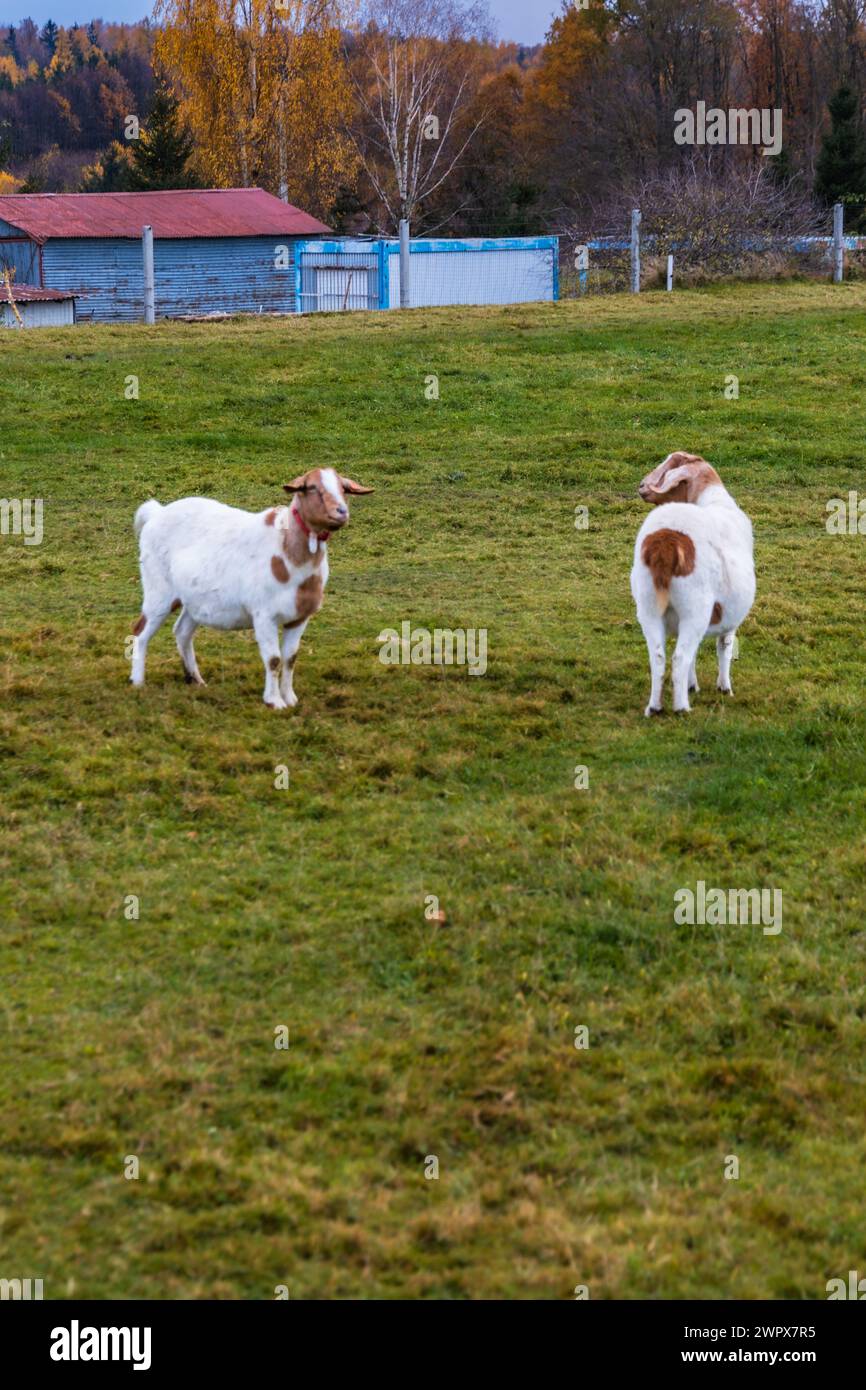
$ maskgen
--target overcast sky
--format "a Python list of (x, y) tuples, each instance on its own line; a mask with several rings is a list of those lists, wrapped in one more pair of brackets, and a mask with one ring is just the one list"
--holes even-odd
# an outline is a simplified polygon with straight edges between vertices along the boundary
[[(139, 20), (150, 13), (151, 7), (147, 0), (18, 0), (0, 0), (0, 20), (3, 24), (16, 23), (28, 15), (41, 26), (49, 17), (59, 24), (67, 25), (76, 22), (87, 23), (94, 13), (105, 20), (129, 22)], [(542, 41), (549, 26), (551, 17), (562, 9), (559, 0), (487, 0), (500, 38), (534, 44)]]

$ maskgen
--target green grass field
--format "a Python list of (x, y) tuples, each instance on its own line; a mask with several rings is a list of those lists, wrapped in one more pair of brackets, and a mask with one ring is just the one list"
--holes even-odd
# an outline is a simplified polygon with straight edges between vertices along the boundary
[[(568, 1298), (584, 1283), (593, 1298), (825, 1298), (826, 1280), (866, 1266), (863, 1218), (866, 856), (863, 591), (866, 538), (825, 533), (826, 500), (865, 488), (866, 286), (787, 284), (511, 308), (9, 333), (0, 341), (0, 493), (46, 499), (43, 544), (0, 538), (0, 886), (3, 1058), (0, 1080), (0, 1276), (44, 1277), (46, 1298), (271, 1298), (280, 1284), (295, 1298)], [(141, 609), (132, 515), (140, 500), (201, 493), (257, 510), (281, 499), (280, 483), (324, 463), (376, 487), (332, 546), (331, 584), (297, 659), (295, 712), (267, 711), (253, 636), (200, 631), (196, 647), (207, 689), (186, 687), (168, 624), (151, 645), (146, 688), (128, 686), (127, 634)], [(642, 475), (676, 447), (708, 456), (755, 523), (758, 598), (742, 633), (732, 701), (716, 694), (713, 648), (698, 657), (702, 688), (691, 718), (643, 719), (650, 672), (628, 585)], [(381, 665), (377, 634), (408, 619), (416, 626), (488, 629), (488, 671)], [(782, 889), (784, 929), (674, 925), (674, 891), (702, 879), (710, 886)], [(426, 896), (438, 895), (447, 925), (425, 920)], [(589, 768), (589, 789), (574, 789), (574, 766)], [(589, 506), (589, 530), (574, 528), (576, 506)], [(739, 1157), (740, 1178), (725, 1180), (726, 1155)], [(278, 764), (290, 768), (289, 790), (274, 788)], [(724, 398), (726, 376), (739, 377), (739, 400)]]

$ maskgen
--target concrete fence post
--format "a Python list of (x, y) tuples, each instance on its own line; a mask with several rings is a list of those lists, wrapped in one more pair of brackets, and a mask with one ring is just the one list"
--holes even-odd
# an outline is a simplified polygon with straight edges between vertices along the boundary
[(630, 249), (631, 271), (631, 292), (636, 294), (640, 292), (640, 235), (639, 231), (641, 220), (641, 214), (639, 209), (633, 209), (631, 215), (631, 234)]
[(673, 286), (673, 267), (674, 259), (672, 254), (669, 254), (667, 260), (666, 290), (671, 293)]
[(411, 301), (410, 258), (409, 224), (408, 219), (401, 219), (399, 225), (399, 254), (400, 308), (409, 308)]
[(153, 234), (151, 225), (145, 225), (142, 229), (142, 242), (144, 281), (144, 323), (153, 325), (155, 321), (155, 294), (154, 271)]
[(579, 286), (579, 293), (582, 295), (587, 293), (589, 261), (589, 247), (585, 244), (581, 244), (576, 247), (575, 252), (575, 267), (578, 272)]
[(833, 208), (833, 281), (839, 284), (843, 279), (844, 257), (843, 224), (843, 207), (842, 203), (836, 203)]

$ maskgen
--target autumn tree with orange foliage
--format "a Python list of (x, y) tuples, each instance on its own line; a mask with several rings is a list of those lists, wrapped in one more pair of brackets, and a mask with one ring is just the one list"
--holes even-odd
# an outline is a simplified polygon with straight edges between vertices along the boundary
[(612, 42), (617, 26), (616, 16), (599, 0), (591, 0), (586, 10), (564, 5), (562, 14), (553, 20), (538, 62), (527, 72), (520, 132), (523, 144), (532, 151), (539, 188), (539, 211), (544, 222), (555, 218), (563, 208), (572, 205), (582, 189), (595, 186), (615, 166), (616, 154), (611, 147), (611, 129), (616, 123), (615, 111), (620, 98), (618, 88), (621, 78), (614, 70)]
[[(746, 188), (755, 169), (810, 195), (814, 187), (817, 156), (830, 129), (829, 99), (843, 85), (853, 92), (855, 124), (866, 117), (866, 0), (569, 0), (563, 0), (543, 44), (495, 43), (489, 35), (482, 0), (157, 0), (157, 25), (120, 26), (103, 23), (40, 31), (32, 21), (0, 28), (0, 131), (10, 131), (12, 148), (0, 167), (26, 188), (76, 187), (90, 160), (99, 187), (108, 187), (130, 161), (124, 117), (135, 112), (145, 123), (153, 95), (153, 43), (195, 140), (194, 161), (200, 182), (220, 186), (260, 184), (347, 230), (392, 229), (408, 211), (416, 231), (518, 235), (574, 226), (576, 213), (599, 228), (617, 200), (650, 185), (669, 191), (681, 176), (692, 194), (702, 178)], [(769, 160), (753, 145), (680, 146), (674, 139), (675, 112), (703, 101), (707, 107), (782, 108), (783, 154)]]
[(812, 8), (799, 0), (744, 0), (742, 8), (746, 23), (743, 44), (743, 104), (750, 107), (782, 110), (784, 138), (782, 165), (787, 173), (792, 167), (790, 149), (801, 150), (801, 163), (810, 180), (814, 172), (814, 162), (825, 117), (825, 92), (818, 78), (824, 61), (821, 36), (815, 24)]
[(354, 158), (349, 140), (339, 132), (349, 112), (349, 89), (340, 53), (339, 10), (332, 0), (170, 0), (157, 0), (156, 16), (162, 27), (156, 39), (156, 61), (175, 84), (182, 116), (196, 139), (195, 163), (204, 182), (213, 186), (262, 186), (319, 215), (325, 217), (341, 184), (351, 176)]

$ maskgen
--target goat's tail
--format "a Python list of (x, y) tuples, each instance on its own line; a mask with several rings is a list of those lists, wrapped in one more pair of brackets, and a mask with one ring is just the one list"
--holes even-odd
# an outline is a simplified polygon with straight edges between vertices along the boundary
[(136, 537), (139, 537), (144, 526), (158, 511), (162, 510), (162, 505), (154, 499), (149, 499), (140, 506), (135, 513), (134, 522), (134, 530)]
[(670, 598), (670, 584), (673, 577), (683, 577), (692, 573), (695, 566), (695, 546), (691, 538), (685, 533), (667, 528), (663, 528), (653, 532), (646, 537), (641, 548), (641, 557), (651, 573), (656, 592), (657, 605), (660, 615), (666, 611)]

